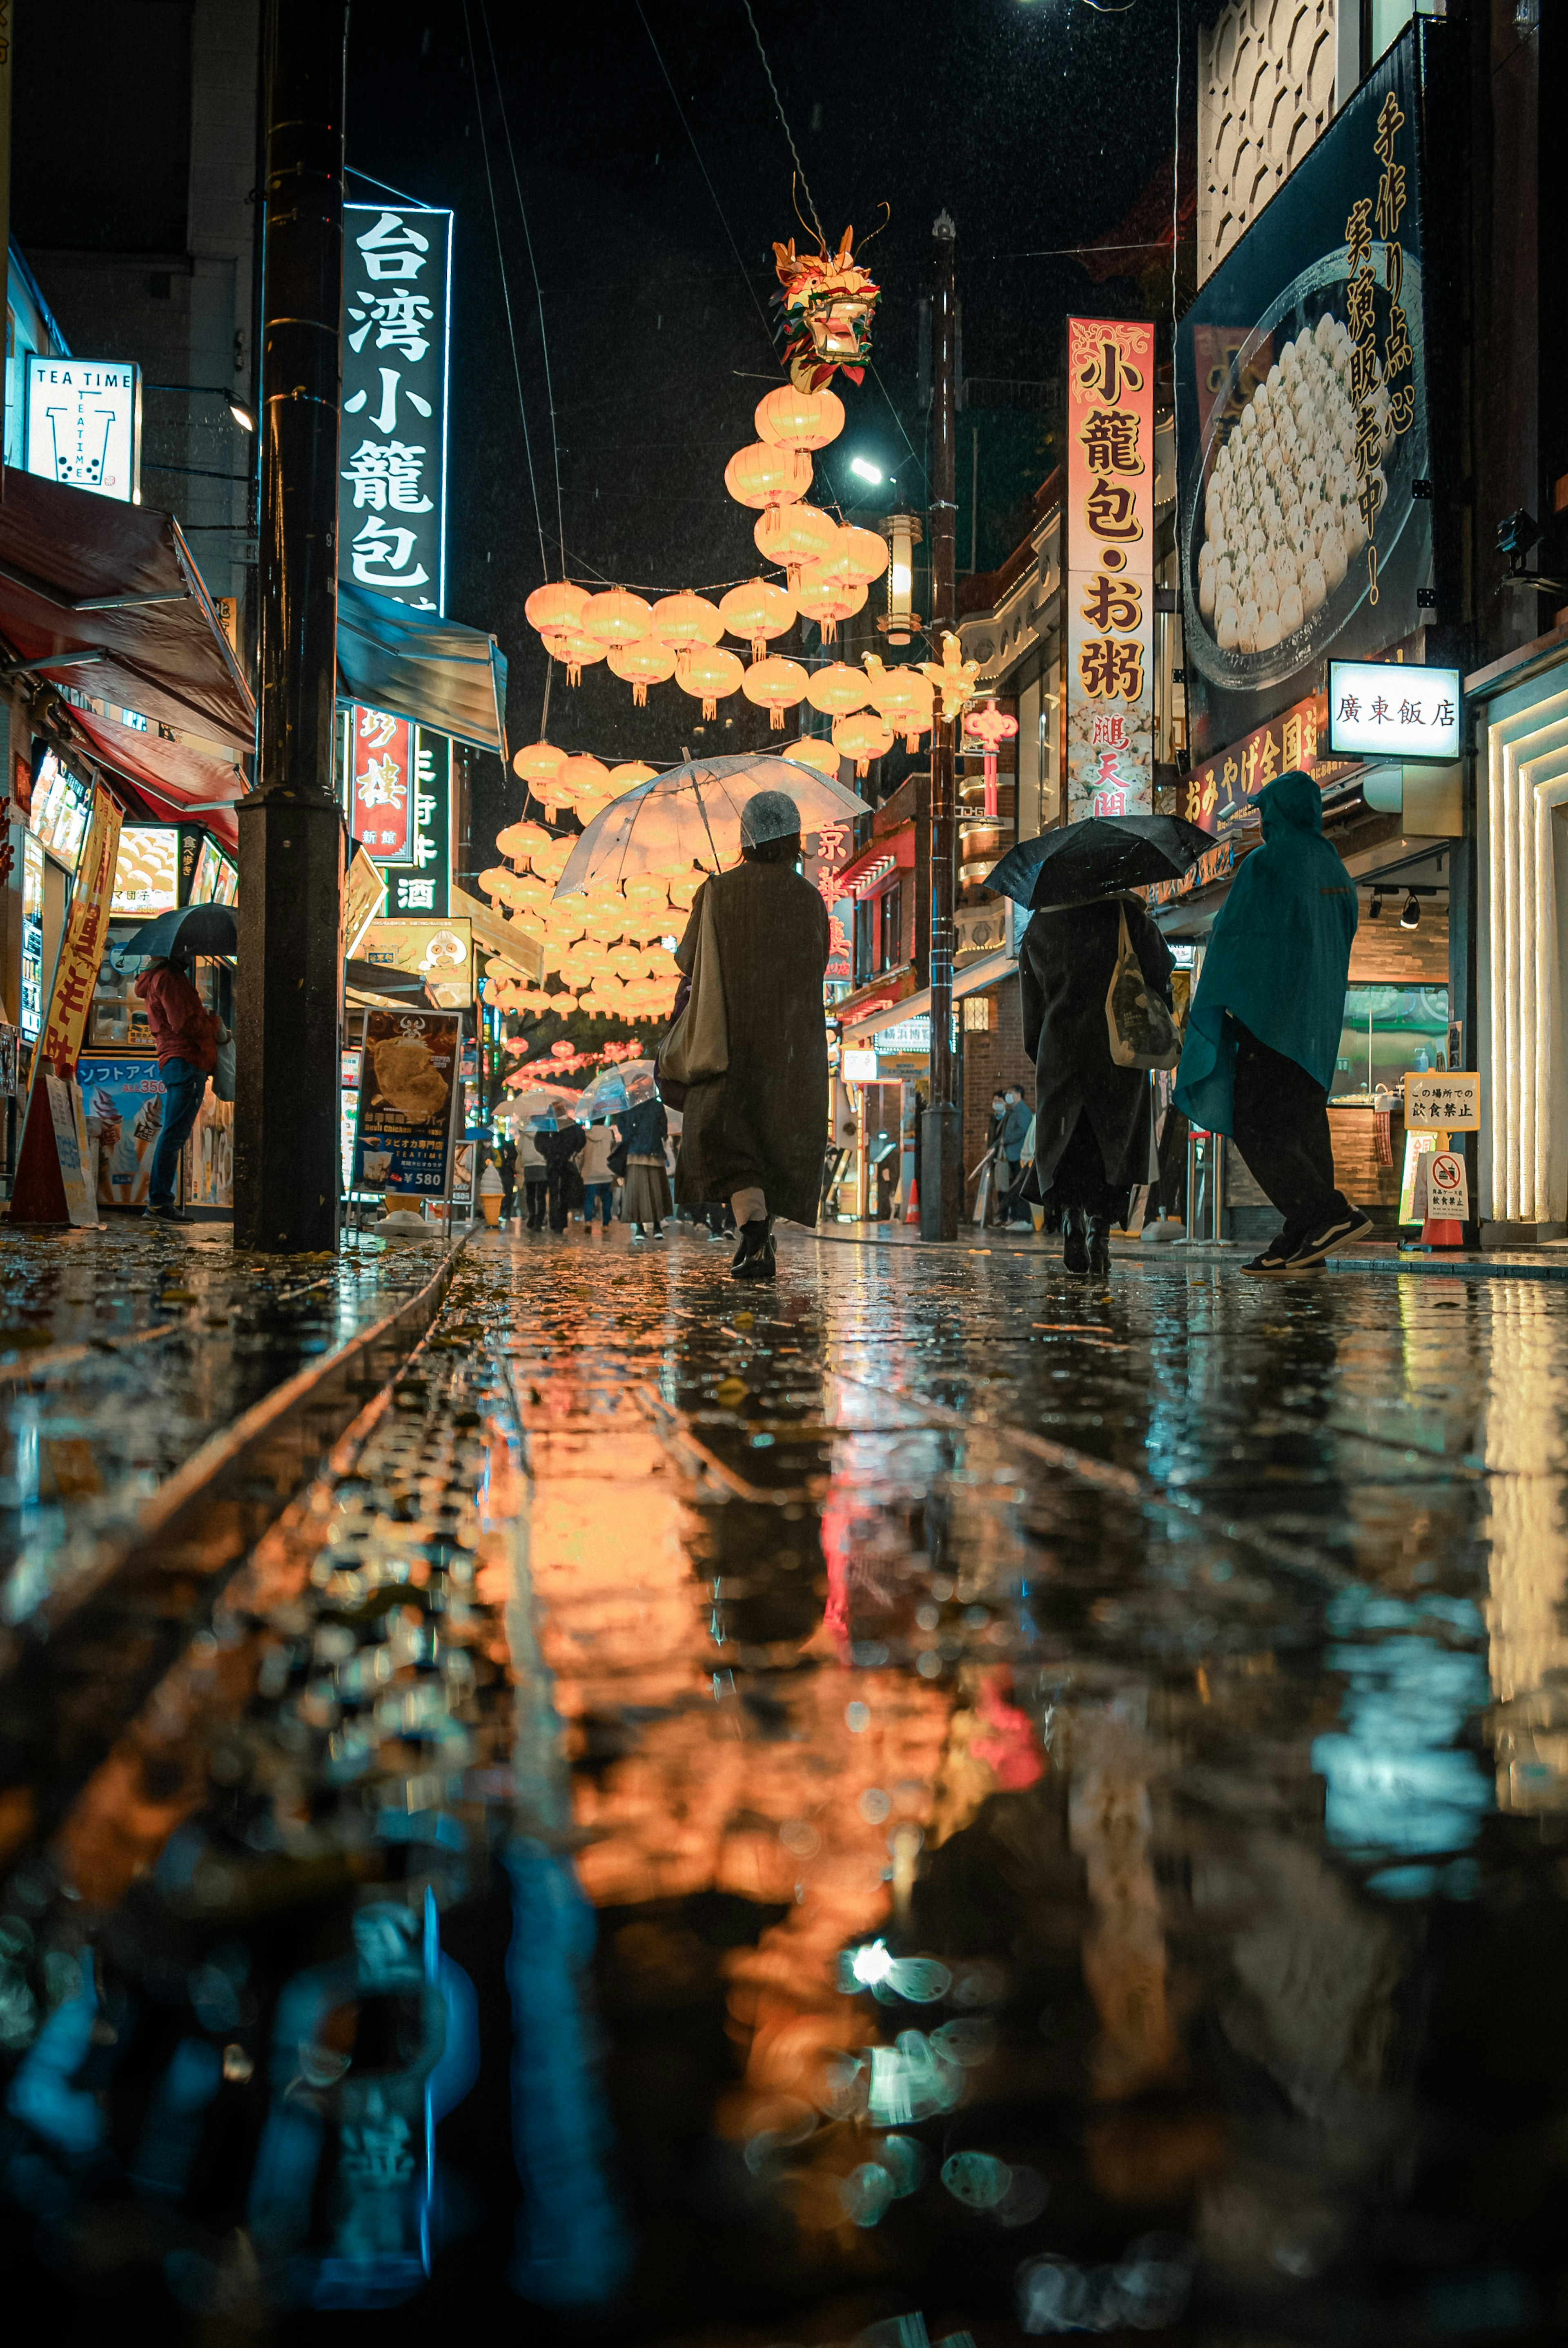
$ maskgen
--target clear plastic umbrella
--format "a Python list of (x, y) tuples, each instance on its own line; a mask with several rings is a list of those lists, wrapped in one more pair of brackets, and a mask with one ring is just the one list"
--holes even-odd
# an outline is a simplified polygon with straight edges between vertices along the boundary
[(640, 1058), (614, 1064), (604, 1068), (584, 1090), (578, 1103), (578, 1114), (583, 1118), (613, 1115), (651, 1097), (654, 1089), (654, 1062), (650, 1058)]
[(803, 835), (830, 823), (846, 823), (872, 811), (868, 804), (840, 783), (794, 761), (764, 752), (692, 761), (635, 786), (595, 817), (574, 847), (553, 893), (559, 899), (645, 874), (671, 878), (697, 866), (713, 872), (739, 858), (741, 817), (745, 805), (761, 791), (783, 791), (799, 808)]

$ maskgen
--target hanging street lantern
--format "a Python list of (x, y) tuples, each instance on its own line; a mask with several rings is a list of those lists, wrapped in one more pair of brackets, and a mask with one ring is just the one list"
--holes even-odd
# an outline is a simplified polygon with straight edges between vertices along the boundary
[(970, 706), (964, 712), (963, 733), (967, 740), (978, 741), (983, 747), (984, 811), (988, 817), (996, 817), (999, 811), (998, 785), (998, 754), (999, 743), (1015, 737), (1019, 731), (1018, 718), (1002, 711), (995, 702), (988, 701)]
[(919, 736), (930, 730), (933, 720), (935, 689), (918, 669), (908, 665), (887, 670), (877, 655), (865, 654), (870, 705), (905, 738), (905, 747), (911, 755), (917, 751)]
[(683, 591), (657, 600), (652, 608), (651, 631), (655, 638), (678, 652), (693, 645), (716, 645), (724, 633), (724, 622), (715, 606), (692, 592)]
[(893, 746), (895, 737), (892, 729), (874, 713), (865, 711), (837, 718), (833, 728), (833, 741), (842, 756), (856, 759), (856, 777), (863, 778), (867, 774), (870, 759), (883, 757)]
[(807, 693), (808, 674), (801, 664), (774, 654), (755, 662), (743, 675), (741, 690), (749, 702), (768, 708), (771, 730), (783, 731), (784, 708), (795, 706)]
[(513, 769), (529, 791), (548, 808), (563, 803), (564, 795), (556, 788), (560, 772), (566, 762), (566, 753), (543, 741), (518, 749), (512, 759)]
[(787, 383), (766, 394), (757, 404), (753, 416), (760, 442), (812, 452), (833, 442), (843, 431), (846, 416), (842, 403), (832, 390), (803, 391)]
[(676, 654), (671, 646), (650, 635), (639, 641), (612, 646), (608, 656), (608, 665), (612, 675), (631, 685), (633, 706), (646, 707), (649, 685), (665, 682), (675, 674)]
[(528, 623), (540, 633), (552, 632), (559, 633), (580, 632), (582, 614), (589, 598), (586, 591), (565, 582), (548, 583), (531, 592), (525, 604), (525, 616)]
[(803, 571), (794, 595), (799, 614), (818, 623), (824, 644), (835, 642), (838, 621), (853, 616), (864, 607), (868, 594), (865, 585), (849, 578), (818, 574), (814, 565)]
[(784, 633), (794, 623), (797, 609), (794, 601), (784, 590), (756, 578), (729, 591), (722, 599), (718, 608), (727, 632), (749, 642), (753, 661), (761, 661), (765, 655), (769, 638)]
[(837, 780), (841, 760), (839, 753), (831, 744), (817, 737), (804, 736), (784, 747), (780, 755), (794, 763), (804, 765), (834, 780)]
[(865, 708), (871, 697), (868, 679), (858, 670), (841, 663), (835, 662), (810, 675), (805, 696), (813, 707), (830, 716), (836, 717)]
[(641, 597), (623, 590), (612, 589), (589, 596), (583, 610), (579, 633), (585, 633), (609, 648), (638, 642), (649, 635), (651, 623), (651, 606)]
[(913, 549), (923, 541), (923, 525), (917, 517), (906, 513), (895, 513), (885, 518), (881, 527), (889, 547), (886, 614), (878, 616), (877, 626), (894, 646), (906, 645), (920, 626), (920, 621), (912, 605)]
[(837, 527), (829, 515), (818, 508), (803, 502), (764, 509), (753, 530), (755, 542), (764, 559), (785, 568), (790, 593), (796, 592), (803, 567), (820, 560), (831, 551), (836, 541)]
[(703, 720), (712, 720), (716, 715), (717, 699), (732, 695), (741, 686), (745, 673), (737, 656), (726, 650), (700, 644), (683, 649), (677, 661), (676, 681), (681, 689), (701, 701)]
[(794, 502), (803, 498), (811, 486), (814, 475), (811, 458), (804, 451), (757, 442), (743, 448), (732, 457), (725, 468), (724, 481), (728, 493), (740, 504), (755, 509)]

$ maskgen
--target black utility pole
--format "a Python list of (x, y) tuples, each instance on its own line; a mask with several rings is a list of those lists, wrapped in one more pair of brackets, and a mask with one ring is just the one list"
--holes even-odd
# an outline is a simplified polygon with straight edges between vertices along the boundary
[[(963, 1179), (958, 1096), (958, 1067), (951, 1036), (956, 849), (955, 720), (943, 717), (939, 695), (932, 728), (929, 888), (930, 1096), (924, 1119), (919, 1159), (921, 1240), (955, 1240), (958, 1231)], [(956, 630), (956, 516), (957, 321), (955, 279), (956, 227), (945, 210), (933, 225), (935, 275), (932, 319), (933, 385), (930, 538), (931, 552), (931, 642), (939, 656), (941, 633)]]
[(261, 352), (259, 693), (261, 728), (257, 787), (241, 805), (234, 1185), (236, 1247), (286, 1253), (335, 1248), (338, 1236), (343, 829), (333, 785), (346, 0), (269, 0), (265, 52), (266, 159)]

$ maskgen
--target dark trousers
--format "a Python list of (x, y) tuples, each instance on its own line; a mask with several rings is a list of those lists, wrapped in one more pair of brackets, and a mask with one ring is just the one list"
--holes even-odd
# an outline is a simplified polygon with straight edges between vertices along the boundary
[(535, 1230), (542, 1229), (544, 1225), (548, 1194), (548, 1182), (542, 1172), (538, 1179), (528, 1179), (526, 1183), (526, 1189), (528, 1228)]
[(1027, 1210), (1020, 1195), (1021, 1185), (1020, 1159), (1002, 1157), (999, 1154), (995, 1168), (998, 1184), (996, 1210), (998, 1224), (1004, 1226), (1017, 1214), (1026, 1214)]
[(1296, 1062), (1272, 1049), (1235, 1021), (1238, 1046), (1234, 1076), (1234, 1114), (1232, 1137), (1255, 1180), (1285, 1218), (1286, 1234), (1300, 1239), (1318, 1222), (1347, 1210), (1347, 1202), (1336, 1184), (1325, 1087)]
[(550, 1169), (547, 1183), (549, 1227), (553, 1231), (563, 1233), (569, 1225), (569, 1169), (563, 1167), (559, 1169)]
[(206, 1089), (208, 1073), (181, 1059), (174, 1058), (161, 1064), (159, 1074), (164, 1092), (163, 1117), (149, 1171), (149, 1200), (152, 1206), (173, 1204), (180, 1152), (191, 1131)]
[(515, 1195), (515, 1182), (503, 1177), (502, 1185), (500, 1214), (503, 1221), (509, 1221), (513, 1213)]

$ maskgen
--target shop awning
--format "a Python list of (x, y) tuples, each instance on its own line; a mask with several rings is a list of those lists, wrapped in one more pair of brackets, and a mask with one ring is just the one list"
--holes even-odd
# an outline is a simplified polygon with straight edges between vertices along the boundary
[(238, 833), (232, 806), (248, 789), (247, 778), (232, 760), (119, 724), (97, 714), (72, 709), (72, 718), (91, 753), (100, 757), (112, 776), (121, 778), (146, 799), (159, 820), (176, 821), (189, 818), (207, 825), (231, 850), (237, 848)]
[(0, 631), (19, 665), (160, 722), (246, 751), (254, 747), (255, 702), (173, 517), (7, 468), (0, 504)]
[[(903, 1025), (919, 1017), (930, 1015), (931, 995), (929, 988), (883, 1007), (845, 1027), (843, 1040), (846, 1045), (856, 1045), (886, 1027)], [(1015, 976), (1018, 967), (1017, 957), (1003, 952), (997, 952), (954, 969), (952, 998), (955, 1002)]]
[(415, 609), (347, 582), (340, 582), (337, 641), (339, 698), (401, 716), (505, 758), (506, 661), (494, 639), (483, 632)]

